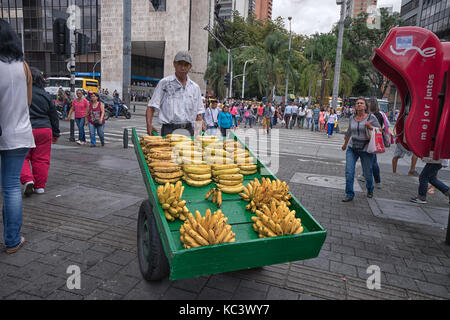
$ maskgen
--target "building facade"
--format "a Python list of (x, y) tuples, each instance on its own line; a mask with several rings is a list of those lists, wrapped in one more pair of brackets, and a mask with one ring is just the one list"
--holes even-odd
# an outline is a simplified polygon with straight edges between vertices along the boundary
[[(79, 30), (90, 38), (89, 54), (76, 57), (76, 75), (92, 77), (94, 65), (96, 75), (100, 75), (102, 88), (108, 88), (112, 93), (115, 89), (122, 93), (123, 73), (123, 0), (13, 0), (0, 0), (0, 17), (10, 22), (22, 40), (26, 59), (34, 66), (45, 72), (46, 76), (68, 76), (67, 61), (53, 53), (53, 20), (59, 14), (67, 12), (67, 8), (73, 3), (77, 6), (81, 24)], [(203, 79), (207, 64), (208, 34), (203, 28), (209, 23), (210, 0), (179, 0), (173, 1), (159, 0), (160, 4), (156, 11), (150, 0), (132, 0), (132, 22), (131, 83), (149, 84), (155, 86), (159, 79), (174, 73), (173, 58), (178, 50), (190, 50), (193, 60), (190, 76), (201, 88), (204, 93), (207, 85)]]
[(401, 16), (404, 21), (403, 26), (419, 26), (430, 30), (436, 34), (442, 41), (450, 41), (450, 0), (402, 0), (401, 11)]
[(255, 18), (261, 20), (272, 19), (272, 0), (255, 0), (255, 8), (254, 12)]
[[(65, 15), (71, 3), (67, 0), (30, 0), (16, 1), (0, 0), (0, 18), (9, 22), (17, 33), (22, 41), (25, 57), (30, 64), (45, 72), (49, 76), (67, 76), (69, 72), (67, 68), (67, 64), (62, 57), (58, 56), (53, 53), (53, 19), (59, 15)], [(77, 1), (79, 18), (80, 23), (78, 31), (88, 36), (90, 40), (89, 45), (89, 54), (77, 57), (77, 65), (76, 72), (85, 73), (91, 72), (96, 62), (100, 59), (101, 44), (101, 9), (100, 0), (85, 0), (83, 1)]]
[(232, 20), (233, 11), (238, 11), (240, 15), (245, 19), (247, 18), (249, 14), (254, 14), (255, 4), (255, 0), (216, 0), (214, 1), (222, 6), (219, 12), (219, 17), (220, 17), (226, 20)]
[(368, 8), (372, 6), (377, 6), (377, 0), (347, 0), (346, 5), (346, 17), (355, 18), (362, 12), (367, 12)]

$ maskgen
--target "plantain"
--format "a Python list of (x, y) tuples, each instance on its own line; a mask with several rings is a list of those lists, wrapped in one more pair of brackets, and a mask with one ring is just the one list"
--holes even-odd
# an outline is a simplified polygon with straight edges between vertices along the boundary
[(256, 168), (255, 170), (251, 170), (247, 171), (248, 170), (242, 170), (241, 168), (241, 174), (246, 175), (251, 175), (257, 173), (257, 172)]
[(183, 180), (189, 185), (195, 187), (202, 187), (207, 185), (211, 183), (213, 181), (210, 179), (201, 181), (193, 180), (186, 176), (183, 176)]
[(214, 194), (215, 188), (213, 188), (209, 190), (205, 196), (205, 200), (208, 200), (211, 196), (212, 195)]
[(229, 168), (231, 169), (214, 170), (212, 172), (214, 176), (226, 175), (237, 174), (239, 173), (240, 169), (238, 168)]
[(180, 167), (178, 166), (172, 166), (166, 167), (161, 166), (157, 167), (153, 167), (155, 168), (152, 170), (155, 174), (155, 172), (166, 173), (171, 173), (175, 172), (180, 171)]
[(211, 173), (201, 174), (199, 174), (187, 173), (187, 175), (190, 179), (195, 180), (201, 181), (210, 179), (211, 177)]
[(234, 180), (227, 180), (221, 179), (219, 178), (217, 182), (222, 185), (227, 186), (232, 186), (241, 185), (243, 180), (244, 179)]
[(163, 172), (155, 171), (156, 178), (157, 177), (161, 179), (172, 179), (179, 178), (184, 175), (182, 170), (177, 170), (179, 171), (171, 172)]
[(220, 189), (223, 193), (234, 194), (239, 193), (243, 191), (244, 187), (241, 183), (241, 185), (233, 186), (227, 186), (219, 184), (216, 184)]
[(184, 167), (183, 165), (183, 171), (187, 173), (196, 174), (210, 174), (211, 172), (211, 170), (209, 166), (202, 166), (188, 165), (190, 166), (185, 165)]
[(180, 178), (167, 179), (163, 179), (156, 177), (154, 177), (154, 179), (158, 184), (175, 183), (180, 180), (178, 179)]
[(236, 174), (219, 174), (218, 176), (219, 180), (232, 180), (243, 181), (243, 175), (238, 173), (234, 173)]
[(220, 208), (222, 204), (222, 192), (219, 188), (219, 190), (216, 190), (217, 194), (217, 207)]

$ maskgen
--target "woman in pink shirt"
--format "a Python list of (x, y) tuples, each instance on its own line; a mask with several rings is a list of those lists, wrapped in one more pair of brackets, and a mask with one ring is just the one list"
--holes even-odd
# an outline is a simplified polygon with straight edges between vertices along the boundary
[(236, 115), (238, 114), (238, 111), (236, 106), (234, 103), (231, 108), (230, 113), (232, 116), (232, 118), (234, 126), (235, 127), (237, 128), (238, 126)]
[(68, 114), (68, 119), (70, 119), (71, 114), (74, 110), (75, 114), (75, 121), (79, 131), (79, 138), (76, 142), (81, 145), (82, 144), (86, 144), (85, 128), (85, 119), (86, 111), (89, 106), (89, 102), (84, 98), (81, 90), (80, 89), (76, 91), (77, 98), (72, 101), (72, 105), (70, 110)]

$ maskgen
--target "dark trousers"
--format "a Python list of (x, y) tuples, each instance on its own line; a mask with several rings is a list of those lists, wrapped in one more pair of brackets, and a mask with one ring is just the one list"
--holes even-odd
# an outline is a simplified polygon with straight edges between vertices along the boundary
[(290, 121), (290, 129), (293, 129), (291, 128), (295, 125), (297, 118), (297, 114), (292, 114), (292, 117)]
[(428, 182), (435, 187), (440, 191), (445, 194), (447, 194), (449, 190), (449, 187), (439, 180), (438, 181), (437, 175), (438, 171), (442, 168), (442, 165), (440, 164), (427, 163), (423, 169), (419, 177), (419, 188), (418, 193), (421, 198), (425, 199), (427, 194), (428, 188)]
[(287, 129), (289, 128), (289, 124), (291, 116), (291, 114), (286, 114), (284, 117), (286, 128)]
[(223, 137), (226, 137), (227, 135), (227, 130), (230, 128), (225, 128), (221, 127), (220, 129)]
[(161, 136), (165, 136), (169, 134), (171, 134), (176, 130), (180, 129), (184, 129), (189, 131), (190, 136), (194, 136), (194, 129), (191, 123), (187, 123), (185, 124), (163, 124), (161, 130)]

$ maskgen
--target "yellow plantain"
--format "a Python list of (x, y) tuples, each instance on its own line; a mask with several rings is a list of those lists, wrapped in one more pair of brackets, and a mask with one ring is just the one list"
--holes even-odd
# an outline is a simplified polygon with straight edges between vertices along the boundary
[[(239, 165), (239, 168), (242, 170), (249, 171), (257, 169), (257, 165), (256, 164), (253, 164), (249, 165)], [(275, 187), (274, 189), (276, 189)]]
[(195, 187), (202, 187), (207, 185), (211, 183), (212, 181), (211, 179), (200, 181), (193, 180), (185, 176), (183, 176), (183, 180), (189, 185)]
[(232, 169), (215, 170), (212, 172), (214, 176), (227, 175), (234, 174), (238, 174), (240, 170), (239, 168), (230, 168)]
[(192, 174), (210, 174), (211, 172), (211, 170), (209, 166), (198, 166), (192, 165), (194, 166), (184, 166), (183, 169), (184, 172)]
[(213, 194), (215, 190), (215, 188), (213, 188), (209, 190), (205, 196), (205, 200), (208, 200)]
[(241, 185), (243, 180), (244, 179), (234, 180), (229, 180), (219, 179), (218, 183), (222, 185), (229, 186), (234, 186)]
[(222, 204), (222, 192), (221, 190), (217, 190), (217, 207), (220, 208)]
[(222, 174), (218, 175), (219, 180), (232, 180), (243, 181), (243, 175), (238, 173), (233, 173), (235, 174)]
[(240, 173), (244, 175), (251, 175), (257, 173), (257, 172), (256, 168), (255, 170), (251, 170), (247, 171), (248, 170), (243, 170), (241, 169)]
[(152, 168), (161, 167), (174, 167), (178, 168), (181, 167), (177, 164), (173, 162), (158, 160), (160, 161), (153, 161), (148, 164), (148, 166)]
[(166, 173), (168, 172), (161, 172), (155, 171), (156, 178), (157, 177), (161, 179), (170, 179), (179, 178), (184, 175), (182, 170), (177, 170), (179, 171), (172, 172)]
[(180, 170), (181, 170), (179, 166), (175, 166), (165, 167), (159, 166), (161, 167), (154, 167), (153, 172), (170, 173), (176, 172)]
[(234, 194), (239, 193), (243, 191), (244, 187), (242, 184), (237, 186), (226, 186), (218, 184), (216, 184), (221, 190), (224, 193), (230, 194)]
[(211, 166), (213, 170), (219, 170), (232, 169), (237, 168), (237, 164), (212, 164)]
[(193, 180), (197, 180), (201, 181), (210, 179), (211, 177), (211, 173), (201, 174), (199, 174), (187, 173), (188, 178), (192, 179)]

